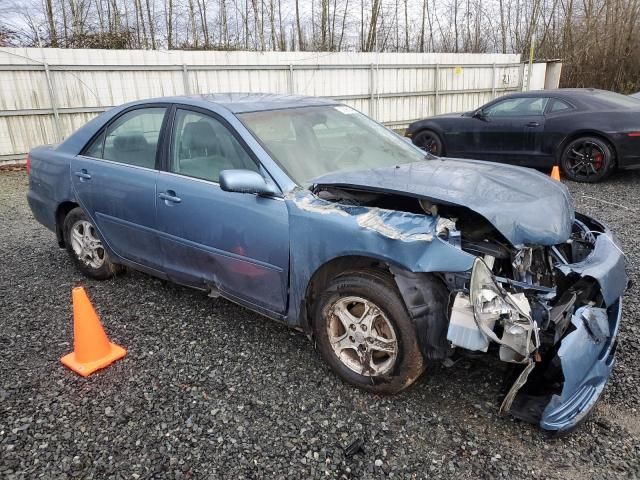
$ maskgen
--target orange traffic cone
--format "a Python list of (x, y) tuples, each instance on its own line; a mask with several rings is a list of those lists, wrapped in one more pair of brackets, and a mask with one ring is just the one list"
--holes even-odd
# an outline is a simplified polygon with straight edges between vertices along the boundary
[(555, 180), (560, 181), (560, 171), (558, 166), (556, 165), (554, 165), (551, 171), (550, 177)]
[(119, 346), (110, 342), (102, 327), (101, 323), (83, 287), (77, 287), (72, 290), (74, 325), (74, 351), (64, 356), (60, 359), (63, 364), (79, 374), (86, 377), (97, 370), (105, 367), (125, 356), (126, 350)]

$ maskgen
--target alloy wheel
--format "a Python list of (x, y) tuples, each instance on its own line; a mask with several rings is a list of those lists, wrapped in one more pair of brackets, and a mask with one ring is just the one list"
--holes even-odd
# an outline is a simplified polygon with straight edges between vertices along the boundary
[(85, 220), (79, 220), (72, 225), (70, 237), (72, 249), (79, 260), (87, 266), (94, 269), (100, 268), (104, 264), (105, 258), (105, 250), (100, 240), (97, 236), (94, 226), (89, 222)]
[(600, 175), (605, 167), (605, 152), (601, 145), (591, 140), (586, 139), (573, 143), (567, 151), (565, 162), (565, 166), (568, 171), (574, 178), (586, 180)]
[(426, 132), (425, 132), (420, 135), (418, 147), (430, 154), (438, 156), (440, 153), (438, 147), (438, 141), (434, 135)]
[(349, 296), (338, 299), (328, 310), (327, 331), (330, 343), (335, 354), (343, 364), (356, 373), (366, 376), (379, 376), (388, 373), (394, 366), (398, 353), (398, 343), (393, 326), (383, 311), (372, 302), (364, 298), (356, 296)]

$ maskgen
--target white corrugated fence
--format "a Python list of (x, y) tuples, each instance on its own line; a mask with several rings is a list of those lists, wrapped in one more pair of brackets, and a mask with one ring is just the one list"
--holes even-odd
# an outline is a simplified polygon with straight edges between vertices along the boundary
[[(137, 99), (176, 95), (221, 92), (254, 92), (287, 93), (328, 97), (339, 99), (389, 126), (402, 128), (414, 120), (438, 113), (470, 110), (504, 93), (521, 90), (526, 77), (519, 55), (507, 54), (360, 53), (171, 51), (42, 49), (34, 48), (0, 48), (0, 163), (22, 160), (30, 148), (40, 144), (58, 142), (98, 113), (114, 106)], [(531, 89), (544, 87), (544, 63), (533, 72)]]

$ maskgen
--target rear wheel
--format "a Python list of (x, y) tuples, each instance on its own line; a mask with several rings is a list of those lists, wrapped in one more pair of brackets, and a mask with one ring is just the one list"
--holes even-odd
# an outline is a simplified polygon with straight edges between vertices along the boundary
[(561, 161), (561, 167), (565, 176), (571, 180), (579, 182), (593, 183), (601, 181), (607, 177), (613, 172), (615, 165), (613, 150), (607, 142), (597, 137), (584, 136), (576, 139), (570, 142), (565, 148), (562, 154)]
[(102, 280), (113, 277), (121, 268), (119, 265), (112, 263), (97, 233), (96, 228), (80, 207), (76, 207), (69, 212), (65, 218), (63, 230), (66, 248), (70, 256), (79, 269), (87, 276), (95, 279)]
[(416, 329), (408, 314), (392, 279), (381, 272), (367, 270), (347, 273), (335, 278), (320, 297), (314, 307), (314, 330), (319, 351), (335, 372), (346, 381), (358, 387), (377, 393), (395, 393), (412, 384), (424, 370), (424, 361), (417, 342)]
[(442, 140), (438, 134), (430, 130), (421, 131), (413, 137), (413, 143), (420, 148), (433, 155), (440, 156), (444, 155), (444, 150)]

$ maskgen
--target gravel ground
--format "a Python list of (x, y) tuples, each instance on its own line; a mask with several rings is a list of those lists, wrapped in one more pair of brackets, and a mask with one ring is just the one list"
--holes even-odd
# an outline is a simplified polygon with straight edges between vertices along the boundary
[[(26, 203), (27, 178), (23, 171), (0, 172), (0, 478), (152, 478), (262, 478), (392, 477), (397, 478), (637, 478), (640, 474), (640, 374), (636, 364), (640, 351), (640, 309), (637, 286), (627, 293), (616, 369), (601, 401), (588, 421), (570, 437), (552, 438), (530, 425), (496, 414), (501, 394), (501, 364), (488, 359), (480, 362), (462, 361), (451, 369), (433, 368), (408, 391), (392, 397), (377, 397), (345, 385), (327, 368), (306, 337), (230, 303), (132, 272), (106, 282), (87, 281), (76, 271), (64, 251), (57, 248), (53, 234), (34, 221)], [(639, 285), (640, 247), (636, 241), (640, 215), (640, 173), (627, 172), (602, 185), (568, 184), (579, 210), (605, 220), (618, 234), (628, 255), (630, 276)], [(60, 365), (59, 357), (72, 349), (70, 289), (80, 281), (86, 286), (113, 341), (129, 348), (126, 358), (84, 380)], [(363, 440), (363, 451), (347, 458), (341, 446), (355, 439)]]

